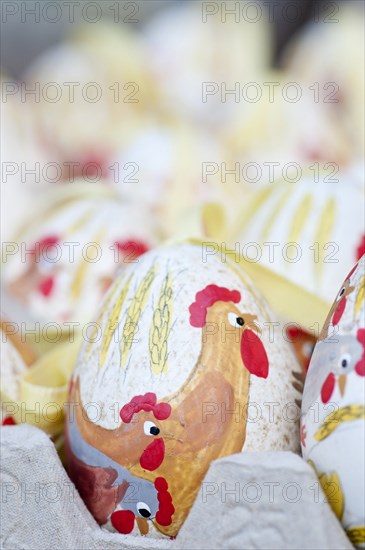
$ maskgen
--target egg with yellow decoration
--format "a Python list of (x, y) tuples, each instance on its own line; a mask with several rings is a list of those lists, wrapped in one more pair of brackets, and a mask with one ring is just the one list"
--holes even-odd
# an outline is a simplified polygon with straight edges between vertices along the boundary
[(16, 302), (26, 308), (28, 316), (44, 325), (49, 327), (49, 331), (68, 333), (74, 322), (73, 329), (80, 330), (85, 322), (93, 317), (103, 295), (120, 269), (124, 268), (129, 262), (136, 262), (141, 254), (156, 245), (157, 239), (156, 232), (147, 212), (133, 204), (120, 201), (115, 194), (104, 186), (75, 181), (71, 184), (50, 190), (44, 197), (43, 210), (26, 222), (21, 232), (6, 246), (3, 261), (5, 290)]
[(24, 77), (27, 87), (39, 90), (38, 96), (27, 96), (27, 101), (31, 106), (39, 136), (48, 153), (48, 159), (58, 163), (58, 170), (62, 169), (63, 179), (87, 173), (91, 176), (91, 171), (109, 176), (110, 153), (124, 144), (128, 144), (134, 132), (141, 128), (154, 96), (154, 82), (149, 76), (148, 61), (138, 35), (131, 26), (108, 23), (104, 20), (92, 24), (78, 25), (64, 41), (42, 53), (29, 67)]
[(176, 535), (187, 516), (211, 461), (236, 452), (255, 450), (297, 450), (299, 442), (297, 401), (302, 397), (297, 382), (299, 367), (288, 345), (280, 333), (273, 339), (270, 331), (271, 315), (262, 299), (238, 264), (214, 257), (206, 261), (203, 256), (203, 243), (183, 242), (153, 250), (141, 257), (138, 264), (128, 266), (106, 295), (95, 324), (95, 332), (83, 346), (71, 382), (67, 428), (68, 472), (90, 510), (98, 522), (124, 534), (131, 533), (159, 537)]
[[(320, 169), (318, 164), (303, 172), (299, 165), (293, 166), (286, 173), (285, 179), (277, 180), (270, 184), (259, 186), (247, 194), (243, 207), (228, 231), (227, 248), (245, 258), (244, 263), (246, 269), (275, 311), (284, 318), (318, 334), (344, 273), (349, 270), (363, 252), (365, 216), (363, 205), (364, 199), (364, 190), (357, 178), (334, 165), (328, 165), (326, 170)], [(215, 252), (220, 253), (220, 245)]]
[(313, 354), (304, 386), (301, 421), (301, 439), (303, 456), (315, 469), (328, 500), (354, 546), (363, 548), (365, 541), (365, 507), (363, 489), (365, 482), (365, 461), (364, 457), (365, 435), (365, 387), (364, 383), (365, 369), (365, 255), (348, 274), (340, 287), (332, 307), (329, 312)]

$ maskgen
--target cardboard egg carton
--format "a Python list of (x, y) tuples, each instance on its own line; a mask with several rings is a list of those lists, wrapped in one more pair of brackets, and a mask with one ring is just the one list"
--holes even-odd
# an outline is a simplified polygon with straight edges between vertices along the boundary
[(214, 549), (222, 548), (239, 549), (243, 548), (288, 549), (349, 549), (353, 548), (328, 504), (312, 469), (298, 456), (290, 452), (249, 452), (233, 455), (213, 462), (204, 480), (192, 509), (177, 538), (173, 540), (115, 534), (100, 528), (86, 508), (60, 461), (53, 444), (45, 433), (30, 425), (1, 427), (1, 485), (2, 495), (1, 548), (5, 550), (62, 548), (69, 550), (99, 549), (116, 550), (122, 548), (129, 550), (157, 548), (162, 549)]

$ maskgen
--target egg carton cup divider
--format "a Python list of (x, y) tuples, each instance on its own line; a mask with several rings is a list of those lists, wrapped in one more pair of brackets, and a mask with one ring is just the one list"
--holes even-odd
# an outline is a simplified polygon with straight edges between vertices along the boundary
[(190, 513), (176, 540), (155, 539), (112, 533), (99, 527), (86, 508), (60, 461), (53, 444), (45, 433), (29, 424), (1, 428), (1, 480), (2, 494), (0, 547), (5, 550), (17, 548), (47, 550), (51, 548), (63, 548), (67, 550), (98, 549), (102, 550), (166, 549), (208, 549), (222, 548), (239, 549), (243, 548), (288, 549), (349, 549), (353, 548), (328, 504), (312, 469), (298, 456), (290, 452), (249, 452), (230, 456), (213, 462), (206, 476)]

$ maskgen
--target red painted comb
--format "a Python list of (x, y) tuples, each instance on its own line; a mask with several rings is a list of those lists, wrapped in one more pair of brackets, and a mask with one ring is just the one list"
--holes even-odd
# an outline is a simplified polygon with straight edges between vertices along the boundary
[(215, 302), (220, 301), (238, 303), (241, 298), (240, 292), (236, 290), (229, 290), (226, 288), (215, 285), (208, 285), (201, 291), (196, 294), (194, 303), (190, 305), (189, 309), (190, 315), (190, 324), (194, 327), (203, 328), (206, 322), (207, 308), (212, 306)]
[(165, 420), (171, 415), (171, 405), (163, 402), (157, 404), (157, 398), (155, 393), (149, 392), (145, 394), (133, 397), (130, 402), (123, 406), (120, 412), (120, 417), (124, 423), (130, 423), (134, 414), (143, 410), (146, 412), (152, 412), (157, 420)]

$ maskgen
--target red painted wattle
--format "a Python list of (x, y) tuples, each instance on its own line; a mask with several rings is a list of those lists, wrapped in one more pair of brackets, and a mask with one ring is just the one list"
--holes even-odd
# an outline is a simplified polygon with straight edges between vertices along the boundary
[(41, 294), (46, 297), (50, 296), (54, 288), (55, 281), (53, 276), (49, 276), (41, 281), (38, 286), (38, 289)]
[(269, 364), (267, 355), (264, 347), (260, 339), (253, 331), (247, 329), (242, 333), (241, 346), (241, 356), (245, 366), (250, 373), (261, 378), (267, 378), (269, 371)]
[(335, 385), (335, 375), (332, 373), (330, 373), (323, 384), (321, 390), (321, 398), (323, 403), (327, 403), (330, 399), (333, 393)]
[(335, 326), (339, 323), (346, 308), (346, 297), (343, 297), (340, 301), (334, 313), (332, 320), (332, 325)]
[(175, 511), (172, 501), (172, 497), (168, 491), (168, 484), (163, 477), (158, 477), (155, 481), (154, 485), (158, 492), (159, 509), (156, 515), (156, 521), (159, 525), (164, 526), (169, 526), (172, 522), (172, 517)]
[(132, 532), (134, 525), (135, 515), (132, 511), (128, 510), (120, 510), (113, 513), (112, 514), (110, 519), (113, 526), (119, 533), (124, 534), (128, 534)]
[(149, 444), (143, 452), (140, 458), (140, 463), (141, 467), (147, 470), (152, 471), (158, 468), (162, 463), (164, 459), (165, 453), (165, 446), (164, 442), (162, 438), (155, 439), (150, 445)]

